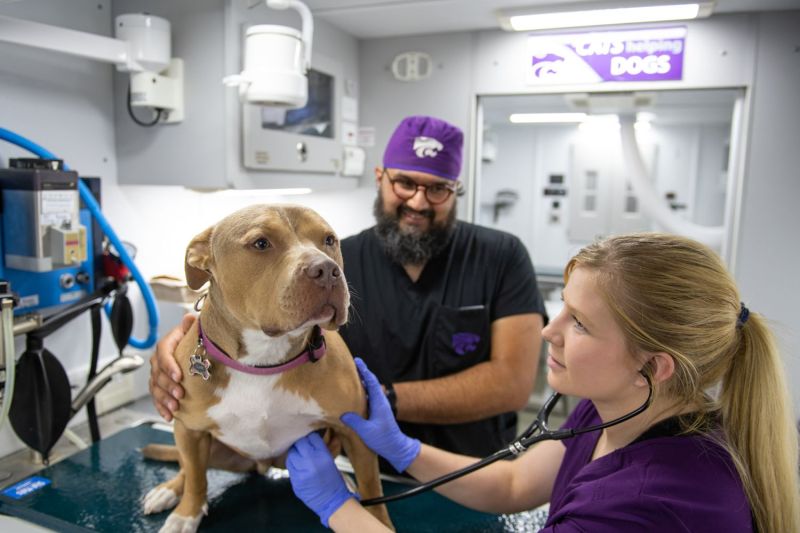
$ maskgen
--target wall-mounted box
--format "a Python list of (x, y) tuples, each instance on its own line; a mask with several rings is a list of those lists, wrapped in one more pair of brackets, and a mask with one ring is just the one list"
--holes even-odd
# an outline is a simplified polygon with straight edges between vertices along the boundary
[[(241, 72), (244, 35), (247, 27), (256, 24), (277, 24), (300, 28), (300, 18), (296, 12), (269, 9), (263, 3), (254, 6), (247, 0), (118, 0), (113, 3), (114, 14), (145, 11), (170, 20), (172, 27), (172, 55), (183, 59), (185, 71), (185, 120), (181, 123), (144, 128), (133, 123), (126, 111), (127, 76), (115, 75), (115, 126), (119, 184), (180, 185), (198, 189), (311, 187), (317, 190), (349, 188), (357, 186), (359, 178), (342, 176), (344, 148), (340, 115), (342, 100), (357, 98), (358, 62), (358, 44), (355, 38), (321, 20), (315, 20), (312, 70), (328, 76), (327, 103), (328, 136), (312, 136), (291, 131), (292, 121), (307, 110), (296, 110), (286, 128), (286, 113), (276, 109), (241, 104), (236, 88), (228, 88), (221, 82), (224, 76)], [(319, 78), (313, 72), (312, 81)], [(298, 147), (302, 143), (305, 155)]]

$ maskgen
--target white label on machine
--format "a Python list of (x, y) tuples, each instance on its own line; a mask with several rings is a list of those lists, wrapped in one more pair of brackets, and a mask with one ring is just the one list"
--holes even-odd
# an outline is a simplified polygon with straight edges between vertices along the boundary
[(29, 295), (20, 297), (19, 302), (16, 308), (21, 308), (37, 306), (39, 303), (39, 297), (38, 293), (33, 295)]
[(86, 295), (86, 292), (82, 290), (77, 291), (62, 293), (59, 298), (60, 302), (63, 303), (71, 302), (77, 300)]
[(75, 191), (42, 191), (41, 198), (40, 225), (47, 226), (71, 226), (74, 214), (77, 210), (76, 201), (77, 197)]

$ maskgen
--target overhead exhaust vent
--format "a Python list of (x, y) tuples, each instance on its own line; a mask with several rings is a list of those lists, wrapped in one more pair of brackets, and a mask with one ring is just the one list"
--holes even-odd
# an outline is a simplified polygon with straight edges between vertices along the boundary
[(590, 114), (605, 114), (634, 113), (650, 107), (654, 104), (657, 94), (640, 92), (635, 93), (627, 92), (625, 93), (573, 93), (564, 95), (565, 100), (571, 109)]

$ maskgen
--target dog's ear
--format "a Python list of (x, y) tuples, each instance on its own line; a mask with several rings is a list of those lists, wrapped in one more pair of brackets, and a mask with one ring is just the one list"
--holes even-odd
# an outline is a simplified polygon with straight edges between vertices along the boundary
[(185, 274), (188, 286), (192, 289), (197, 290), (201, 288), (210, 278), (211, 274), (210, 270), (212, 262), (211, 249), (211, 237), (214, 227), (211, 226), (195, 237), (191, 241), (187, 248), (185, 258)]

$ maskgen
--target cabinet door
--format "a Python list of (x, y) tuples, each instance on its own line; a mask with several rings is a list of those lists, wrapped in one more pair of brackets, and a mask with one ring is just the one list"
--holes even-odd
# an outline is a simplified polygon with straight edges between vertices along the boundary
[[(642, 214), (638, 201), (631, 188), (623, 163), (621, 146), (616, 131), (601, 132), (597, 131), (590, 134), (578, 135), (570, 150), (570, 170), (574, 193), (573, 200), (570, 204), (570, 220), (568, 234), (571, 241), (590, 242), (605, 235), (649, 230), (651, 225), (649, 219)], [(640, 146), (646, 167), (652, 169), (658, 153), (657, 145), (649, 143)]]
[[(642, 213), (640, 203), (633, 191), (629, 177), (625, 171), (624, 166), (620, 164), (619, 173), (611, 183), (611, 198), (609, 228), (609, 234), (616, 234), (646, 231), (653, 229), (651, 220)], [(646, 167), (650, 173), (650, 179), (654, 180), (652, 169), (656, 168), (656, 162), (658, 158), (659, 148), (657, 144), (639, 142), (640, 150)]]

